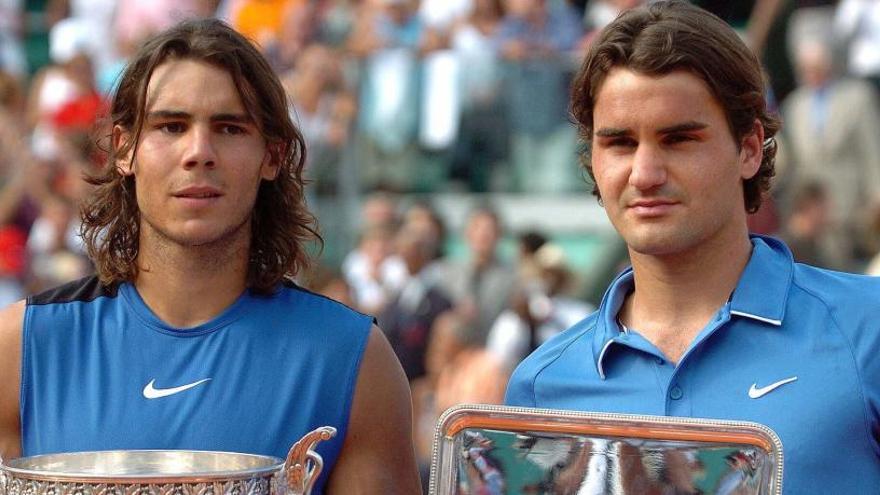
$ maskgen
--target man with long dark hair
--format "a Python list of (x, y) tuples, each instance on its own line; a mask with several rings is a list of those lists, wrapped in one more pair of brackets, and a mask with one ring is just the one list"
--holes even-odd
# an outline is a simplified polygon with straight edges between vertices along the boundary
[(780, 125), (767, 109), (760, 63), (731, 28), (718, 18), (686, 2), (660, 2), (626, 12), (604, 29), (590, 49), (572, 91), (572, 113), (587, 148), (584, 162), (610, 221), (627, 244), (632, 266), (618, 276), (606, 293), (598, 311), (542, 346), (518, 367), (511, 379), (505, 400), (511, 405), (672, 416), (686, 416), (755, 421), (771, 427), (782, 440), (785, 456), (784, 493), (871, 493), (880, 485), (880, 281), (875, 278), (827, 271), (794, 262), (788, 248), (776, 239), (748, 234), (746, 215), (757, 210), (774, 171), (774, 135)]
[(409, 390), (398, 361), (370, 317), (300, 288), (289, 279), (309, 263), (304, 244), (317, 237), (314, 220), (304, 204), (302, 171), (305, 151), (302, 137), (288, 116), (284, 91), (268, 64), (251, 43), (218, 20), (183, 22), (147, 42), (122, 76), (111, 107), (112, 133), (108, 165), (102, 175), (89, 178), (96, 190), (83, 207), (83, 237), (98, 274), (30, 298), (4, 310), (0, 319), (0, 345), (5, 352), (0, 368), (0, 450), (5, 457), (67, 451), (119, 449), (180, 449), (246, 452), (283, 457), (294, 442), (317, 426), (335, 426), (337, 437), (317, 445), (326, 465), (314, 493), (418, 493), (419, 485), (412, 444)]

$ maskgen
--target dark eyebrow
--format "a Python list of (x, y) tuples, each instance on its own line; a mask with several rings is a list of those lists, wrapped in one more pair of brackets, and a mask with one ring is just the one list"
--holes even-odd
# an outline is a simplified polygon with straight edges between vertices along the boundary
[[(659, 129), (658, 134), (669, 134), (683, 132), (689, 132), (702, 130), (707, 128), (709, 126), (705, 123), (694, 121), (690, 121), (678, 124)], [(620, 128), (603, 128), (595, 131), (595, 137), (608, 138), (624, 137), (631, 134), (630, 129)]]
[(628, 129), (618, 128), (603, 128), (595, 131), (595, 137), (611, 138), (627, 136), (632, 132)]
[[(156, 111), (152, 111), (147, 114), (147, 119), (170, 119), (191, 120), (193, 115), (183, 111), (170, 110), (158, 110)], [(247, 114), (220, 113), (222, 114), (215, 114), (210, 117), (210, 122), (228, 122), (245, 124), (252, 123), (252, 119)]]
[(705, 129), (709, 126), (705, 123), (694, 121), (690, 121), (660, 129), (659, 132), (661, 134), (669, 134), (683, 132), (688, 132), (701, 130)]
[(151, 111), (146, 114), (146, 119), (150, 120), (155, 119), (178, 119), (189, 120), (191, 117), (191, 115), (187, 113), (182, 111), (166, 110), (158, 110), (156, 111)]
[(222, 114), (216, 114), (211, 116), (210, 119), (211, 122), (228, 122), (245, 124), (252, 123), (252, 119), (248, 115), (244, 114), (237, 114), (226, 113)]

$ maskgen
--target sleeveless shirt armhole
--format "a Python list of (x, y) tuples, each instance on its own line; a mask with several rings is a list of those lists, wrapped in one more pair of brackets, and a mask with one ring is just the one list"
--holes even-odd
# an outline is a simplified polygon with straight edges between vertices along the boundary
[[(28, 377), (30, 375), (29, 370), (31, 365), (29, 357), (30, 333), (31, 335), (30, 322), (32, 307), (30, 304), (26, 304), (22, 321), (21, 349), (20, 376), (19, 399), (19, 430), (22, 445), (24, 442), (25, 414), (27, 391), (29, 386)], [(28, 455), (22, 450), (21, 455)]]

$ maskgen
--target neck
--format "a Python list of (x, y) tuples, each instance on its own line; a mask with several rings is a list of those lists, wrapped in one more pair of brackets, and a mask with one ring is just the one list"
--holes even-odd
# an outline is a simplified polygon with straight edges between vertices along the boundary
[(486, 268), (490, 266), (494, 263), (495, 259), (494, 253), (485, 253), (475, 252), (473, 257), (472, 264), (476, 269), (481, 270)]
[(734, 290), (751, 254), (751, 244), (744, 228), (742, 233), (704, 243), (691, 251), (663, 257), (644, 255), (630, 251), (634, 274), (635, 290), (628, 298), (619, 314), (621, 321), (629, 327), (637, 330), (661, 349), (670, 360), (677, 361), (699, 332), (705, 327), (721, 306), (725, 304)]
[(232, 304), (246, 288), (248, 265), (249, 237), (242, 236), (205, 246), (182, 246), (166, 240), (159, 240), (156, 233), (144, 235), (142, 228), (140, 251), (137, 260), (139, 272), (134, 284), (145, 303), (161, 320), (177, 328), (190, 328), (211, 320)]

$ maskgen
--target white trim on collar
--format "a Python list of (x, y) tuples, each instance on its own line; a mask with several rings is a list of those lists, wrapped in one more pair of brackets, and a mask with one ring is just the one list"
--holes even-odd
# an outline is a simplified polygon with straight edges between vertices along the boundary
[(752, 314), (740, 311), (731, 310), (729, 314), (750, 318), (759, 321), (771, 324), (775, 326), (781, 326), (782, 321), (759, 316)]
[(602, 349), (598, 358), (597, 363), (597, 370), (601, 379), (603, 382), (606, 378), (603, 367), (602, 362), (603, 364), (603, 358), (605, 353), (609, 347), (614, 341), (613, 339), (609, 339), (605, 344)]

